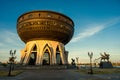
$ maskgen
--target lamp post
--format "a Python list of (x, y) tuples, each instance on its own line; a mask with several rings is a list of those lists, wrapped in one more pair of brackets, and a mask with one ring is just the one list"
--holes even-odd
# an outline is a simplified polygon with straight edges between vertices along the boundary
[(10, 51), (10, 56), (12, 57), (9, 57), (9, 61), (10, 65), (8, 76), (11, 76), (11, 72), (14, 68), (14, 61), (16, 58), (15, 53), (16, 55), (16, 51), (15, 49), (13, 53), (11, 49)]
[(88, 55), (90, 58), (90, 74), (93, 74), (92, 63), (93, 52), (89, 53), (88, 51)]
[(78, 67), (79, 63), (78, 60), (79, 62), (79, 57), (76, 57), (76, 63), (77, 69), (79, 69), (79, 65)]

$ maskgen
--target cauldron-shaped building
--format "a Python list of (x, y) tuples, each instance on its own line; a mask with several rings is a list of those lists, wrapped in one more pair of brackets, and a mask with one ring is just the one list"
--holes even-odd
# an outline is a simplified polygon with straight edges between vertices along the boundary
[(65, 50), (65, 46), (71, 39), (73, 35), (74, 31), (74, 24), (72, 20), (68, 17), (60, 13), (52, 11), (30, 11), (32, 12), (28, 12), (20, 16), (17, 21), (17, 30), (18, 34), (23, 42), (25, 42), (26, 45), (24, 49), (22, 50), (21, 51), (21, 62), (22, 64), (35, 65), (55, 65), (68, 64), (68, 51)]

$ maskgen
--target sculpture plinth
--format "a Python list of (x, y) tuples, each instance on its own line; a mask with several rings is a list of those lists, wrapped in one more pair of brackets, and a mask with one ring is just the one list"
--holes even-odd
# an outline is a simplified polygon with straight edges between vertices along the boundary
[(101, 58), (100, 56), (101, 60), (99, 66), (101, 68), (113, 68), (113, 65), (112, 64), (109, 60), (109, 56), (110, 56), (108, 53), (107, 55), (105, 51), (103, 56), (103, 54), (101, 54)]
[(99, 66), (100, 64), (100, 68), (113, 68), (112, 63), (110, 62), (100, 62)]

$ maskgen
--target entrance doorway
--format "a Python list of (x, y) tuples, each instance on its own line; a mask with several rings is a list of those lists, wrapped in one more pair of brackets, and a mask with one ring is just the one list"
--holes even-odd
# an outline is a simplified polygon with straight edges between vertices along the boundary
[(56, 61), (58, 65), (62, 65), (61, 56), (60, 58), (60, 53), (56, 53)]
[(37, 52), (32, 52), (30, 56), (29, 63), (27, 64), (31, 65), (35, 65), (36, 60), (36, 56)]
[(30, 54), (30, 56), (29, 60), (28, 65), (35, 65), (36, 61), (37, 51), (37, 46), (35, 44)]
[(50, 54), (48, 50), (48, 49), (44, 52), (43, 59), (43, 65), (50, 65)]
[(56, 61), (57, 65), (62, 65), (62, 59), (61, 61), (60, 51), (58, 47), (57, 46), (56, 53)]

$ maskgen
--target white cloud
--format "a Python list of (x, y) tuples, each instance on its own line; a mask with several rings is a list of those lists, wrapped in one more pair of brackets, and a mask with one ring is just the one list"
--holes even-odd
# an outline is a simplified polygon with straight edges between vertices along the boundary
[(23, 46), (23, 44), (21, 40), (19, 38), (17, 34), (17, 33), (12, 32), (7, 30), (4, 30), (0, 32), (0, 34), (3, 34), (1, 35), (0, 36), (0, 48), (4, 47), (8, 47), (17, 48)]
[(84, 29), (84, 31), (79, 33), (78, 35), (71, 40), (71, 42), (76, 42), (82, 40), (80, 39), (84, 39), (92, 36), (106, 28), (110, 26), (112, 26), (118, 23), (120, 23), (120, 17), (117, 17), (104, 23), (100, 25), (95, 26), (91, 26), (88, 28)]
[(17, 34), (17, 33), (11, 31), (5, 30), (1, 30), (0, 33), (1, 34), (0, 37), (0, 61), (4, 61), (2, 62), (7, 61), (8, 61), (9, 55), (10, 57), (9, 52), (11, 49), (14, 50), (16, 49), (18, 51), (16, 52), (17, 60), (18, 62), (20, 59), (20, 49), (24, 48), (24, 44), (19, 38)]

